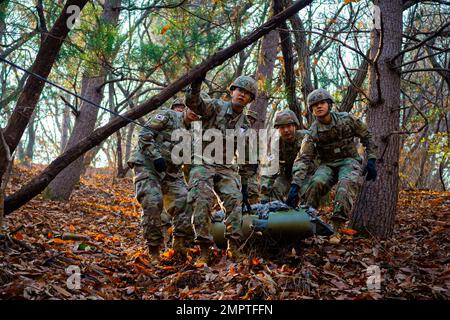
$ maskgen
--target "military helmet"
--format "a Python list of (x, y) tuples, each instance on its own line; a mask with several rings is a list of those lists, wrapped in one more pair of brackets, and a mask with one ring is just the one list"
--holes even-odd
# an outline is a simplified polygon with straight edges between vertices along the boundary
[(285, 110), (277, 112), (274, 122), (274, 127), (276, 128), (283, 125), (294, 124), (298, 127), (300, 127), (299, 121), (297, 116), (296, 115), (293, 111), (288, 109), (289, 110)]
[(176, 105), (183, 105), (185, 108), (186, 106), (184, 98), (177, 98), (175, 99), (174, 99), (171, 105), (171, 109), (174, 109), (172, 108)]
[(311, 109), (312, 105), (325, 100), (331, 100), (332, 103), (333, 101), (333, 99), (331, 95), (327, 90), (320, 88), (313, 91), (308, 95), (307, 100), (308, 109), (311, 111)]
[(258, 113), (256, 111), (252, 110), (247, 110), (246, 115), (248, 116), (246, 117), (252, 118), (256, 120), (258, 119)]
[(232, 91), (237, 87), (244, 89), (251, 93), (253, 96), (254, 100), (257, 94), (257, 84), (255, 80), (251, 77), (247, 76), (239, 76), (232, 82), (229, 88), (230, 91)]

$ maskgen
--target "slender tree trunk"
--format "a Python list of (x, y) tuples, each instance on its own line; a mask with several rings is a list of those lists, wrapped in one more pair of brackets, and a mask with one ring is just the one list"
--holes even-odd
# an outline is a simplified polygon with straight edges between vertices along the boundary
[(16, 158), (20, 163), (24, 163), (25, 159), (25, 152), (23, 146), (23, 142), (20, 142), (18, 145), (16, 153)]
[(36, 118), (36, 113), (33, 113), (33, 114), (30, 120), (28, 128), (28, 140), (25, 152), (25, 158), (26, 162), (25, 163), (27, 167), (31, 168), (33, 159), (34, 149), (36, 137), (36, 122), (35, 124)]
[(80, 176), (80, 177), (85, 175), (87, 170), (91, 164), (94, 160), (96, 156), (101, 149), (103, 143), (101, 143), (101, 144), (90, 150), (84, 155), (82, 170)]
[(256, 129), (261, 129), (265, 127), (265, 123), (269, 97), (272, 87), (273, 71), (277, 53), (279, 35), (277, 30), (274, 30), (263, 37), (258, 60), (258, 64), (256, 74), (256, 79), (258, 83), (258, 94), (254, 103), (251, 107), (252, 110), (257, 112), (258, 118), (252, 127)]
[(122, 146), (122, 136), (120, 130), (118, 130), (117, 133), (117, 177), (120, 178), (124, 178), (128, 170), (127, 171), (128, 166), (124, 166), (124, 158)]
[[(79, 182), (81, 173), (84, 172), (84, 156), (82, 155), (61, 172), (49, 185), (46, 194), (47, 197), (54, 200), (68, 200), (76, 184)], [(83, 101), (80, 107), (79, 114), (75, 121), (74, 128), (67, 144), (67, 148), (73, 147), (77, 143), (91, 134), (95, 127), (99, 109)], [(82, 86), (81, 95), (91, 101), (100, 105), (103, 98), (103, 92), (107, 71), (104, 66), (99, 71), (99, 75), (95, 76), (85, 75), (82, 80)], [(105, 2), (102, 20), (114, 27), (117, 27), (119, 12), (116, 8), (120, 6), (121, 0), (110, 0)], [(97, 61), (101, 64), (109, 65), (114, 58), (112, 54), (111, 61)]]
[(6, 187), (9, 176), (8, 171), (9, 173), (8, 167), (10, 170), (12, 161), (11, 158), (11, 154), (5, 138), (3, 134), (3, 130), (4, 129), (0, 128), (0, 154), (4, 155), (0, 160), (0, 218), (0, 233), (3, 229), (4, 205), (4, 191)]
[(61, 134), (60, 153), (62, 153), (66, 147), (68, 140), (70, 125), (70, 111), (69, 107), (65, 106), (64, 109), (62, 121), (61, 132)]
[(355, 75), (352, 79), (354, 85), (350, 84), (340, 106), (340, 111), (346, 112), (350, 112), (353, 106), (358, 94), (357, 87), (363, 91), (362, 86), (367, 75), (368, 67), (368, 61), (364, 58), (359, 66), (358, 70)]
[[(402, 36), (402, 0), (381, 0), (374, 3), (380, 7), (383, 35), (383, 42), (381, 46), (381, 54), (378, 59), (379, 77), (377, 77), (375, 66), (371, 65), (369, 69), (369, 97), (375, 103), (368, 109), (367, 116), (368, 125), (374, 136), (379, 149), (379, 160), (377, 161), (378, 177), (376, 181), (364, 183), (361, 193), (356, 205), (352, 223), (355, 228), (368, 232), (373, 235), (383, 238), (391, 237), (393, 231), (398, 197), (398, 184), (399, 178), (398, 174), (399, 158), (399, 135), (395, 134), (399, 129), (400, 79), (400, 75), (389, 68), (387, 61), (396, 55), (401, 50)], [(379, 47), (381, 31), (375, 29), (371, 33), (371, 59), (375, 58)], [(379, 93), (377, 81), (379, 81), (380, 92)]]
[(448, 164), (447, 163), (449, 162), (444, 159), (440, 162), (439, 167), (439, 180), (441, 184), (442, 188), (442, 191), (447, 191), (447, 188), (444, 179), (444, 168), (446, 168)]
[[(131, 150), (132, 140), (133, 134), (135, 127), (134, 123), (133, 123), (129, 125), (127, 133), (125, 151), (125, 161), (127, 161), (131, 155)], [(127, 167), (128, 169), (128, 166)]]
[[(279, 30), (280, 40), (282, 50), (284, 66), (284, 74), (285, 88), (286, 96), (289, 108), (296, 114), (299, 119), (301, 127), (303, 128), (303, 126), (301, 114), (301, 110), (297, 100), (296, 93), (296, 80), (294, 72), (293, 47), (292, 41), (289, 29), (287, 23), (283, 22), (280, 26)], [(274, 13), (276, 14), (282, 11), (287, 5), (287, 1), (274, 0)]]
[(290, 18), (290, 21), (294, 30), (294, 38), (295, 40), (294, 45), (297, 52), (297, 56), (298, 58), (300, 79), (301, 83), (300, 88), (303, 99), (306, 106), (306, 102), (308, 94), (314, 90), (311, 78), (311, 71), (310, 58), (309, 47), (308, 47), (305, 29), (299, 15), (295, 15)]
[[(15, 150), (23, 134), (34, 111), (44, 86), (44, 81), (36, 79), (35, 77), (29, 76), (21, 93), (12, 114), (4, 131), (4, 135), (12, 154)], [(52, 28), (40, 47), (32, 67), (31, 71), (45, 78), (48, 77), (54, 63), (62, 45), (69, 31), (68, 20), (72, 14), (68, 11), (68, 7), (74, 5), (82, 9), (88, 0), (68, 0), (60, 15)]]

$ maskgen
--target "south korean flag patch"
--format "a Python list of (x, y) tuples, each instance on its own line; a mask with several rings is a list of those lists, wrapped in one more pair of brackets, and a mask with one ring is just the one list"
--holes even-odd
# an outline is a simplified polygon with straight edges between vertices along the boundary
[(165, 116), (161, 114), (157, 114), (155, 117), (156, 120), (161, 121), (161, 122), (165, 120)]

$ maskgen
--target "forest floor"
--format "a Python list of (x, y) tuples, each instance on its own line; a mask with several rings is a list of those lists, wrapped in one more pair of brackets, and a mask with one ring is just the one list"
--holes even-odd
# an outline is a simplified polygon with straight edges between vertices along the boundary
[[(400, 192), (394, 237), (385, 241), (347, 235), (339, 245), (330, 245), (326, 237), (315, 237), (275, 249), (269, 248), (259, 251), (248, 247), (248, 258), (239, 263), (233, 263), (226, 259), (223, 251), (219, 252), (216, 263), (208, 267), (198, 268), (191, 263), (175, 264), (170, 249), (163, 254), (164, 261), (160, 268), (149, 267), (140, 228), (140, 209), (133, 196), (133, 187), (131, 178), (115, 179), (106, 174), (89, 174), (80, 184), (69, 202), (54, 202), (38, 197), (4, 219), (10, 238), (0, 240), (0, 299), (339, 299), (450, 299), (450, 259), (449, 255), (450, 223), (450, 194), (427, 191)], [(17, 191), (38, 169), (30, 170), (19, 167), (13, 172), (7, 193)], [(64, 231), (88, 236), (85, 241), (61, 240)], [(73, 288), (74, 279), (69, 266), (77, 266), (81, 272), (80, 288)], [(381, 275), (381, 289), (377, 290), (367, 288), (379, 268)], [(193, 249), (191, 253), (195, 260), (196, 253)]]

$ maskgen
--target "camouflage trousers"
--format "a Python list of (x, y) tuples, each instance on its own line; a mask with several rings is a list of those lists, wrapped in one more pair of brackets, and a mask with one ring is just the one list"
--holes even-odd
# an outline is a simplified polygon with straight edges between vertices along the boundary
[[(261, 176), (261, 201), (265, 201), (269, 202), (271, 201), (278, 200), (284, 202), (286, 199), (289, 192), (292, 181), (292, 177), (287, 177), (283, 175), (278, 175), (274, 178), (273, 176)], [(311, 177), (309, 174), (303, 181), (300, 187), (299, 196), (301, 202), (309, 184)]]
[(228, 238), (241, 239), (242, 235), (241, 227), (242, 213), (242, 195), (240, 189), (240, 181), (237, 173), (233, 168), (220, 167), (216, 165), (192, 165), (190, 172), (189, 187), (187, 202), (192, 208), (192, 220), (195, 236), (195, 242), (202, 243), (213, 244), (213, 238), (210, 232), (211, 218), (211, 210), (215, 201), (215, 197), (219, 197), (219, 203), (224, 207), (226, 228), (225, 237)]
[(361, 188), (363, 180), (361, 175), (362, 169), (361, 163), (357, 159), (351, 158), (345, 158), (345, 159), (333, 161), (334, 162), (323, 163), (317, 168), (305, 193), (306, 204), (318, 209), (321, 198), (329, 192), (332, 187), (336, 184), (336, 193), (334, 201), (334, 206), (332, 219), (344, 221), (348, 220), (353, 208), (359, 192)]
[(189, 213), (186, 209), (186, 205), (187, 189), (182, 177), (182, 173), (159, 173), (150, 168), (143, 166), (137, 165), (133, 168), (135, 176), (135, 188), (136, 198), (142, 208), (142, 226), (145, 240), (149, 246), (158, 246), (163, 244), (162, 226), (166, 223), (162, 221), (161, 216), (164, 208), (168, 215), (173, 218), (173, 224), (174, 228), (173, 235), (181, 237), (192, 237), (193, 232), (190, 222), (191, 218)]
[(248, 187), (249, 199), (249, 203), (252, 204), (259, 203), (260, 201), (259, 183), (258, 178), (259, 176), (256, 174), (248, 178)]

